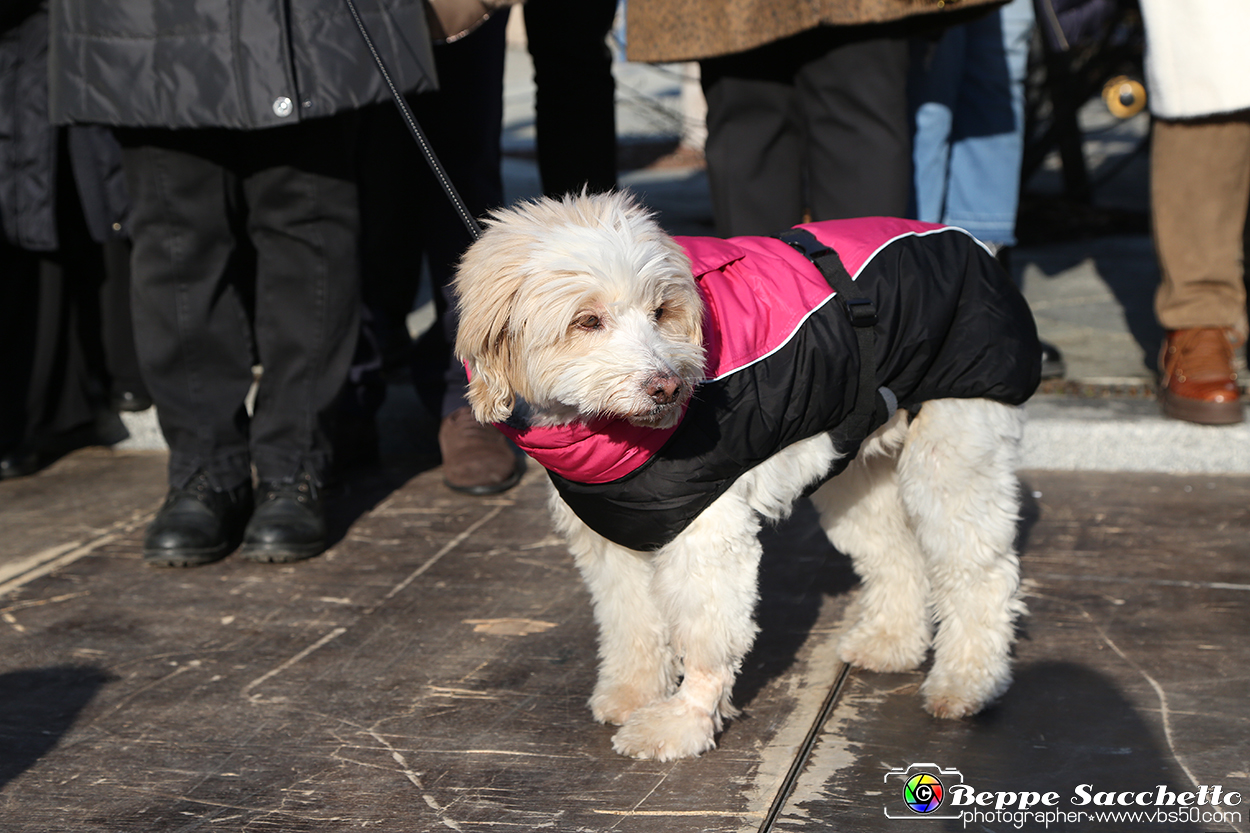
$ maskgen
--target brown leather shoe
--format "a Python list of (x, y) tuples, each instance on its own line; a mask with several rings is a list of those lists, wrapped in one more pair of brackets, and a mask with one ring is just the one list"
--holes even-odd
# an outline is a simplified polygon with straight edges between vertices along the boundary
[(1201, 424), (1219, 425), (1243, 422), (1243, 412), (1234, 364), (1234, 336), (1229, 328), (1196, 328), (1168, 331), (1160, 353), (1160, 400), (1163, 413), (1174, 418)]
[(525, 467), (524, 460), (501, 433), (494, 427), (478, 423), (466, 405), (444, 418), (440, 426), (439, 439), (445, 483), (454, 490), (476, 495), (488, 495), (503, 492), (519, 482)]

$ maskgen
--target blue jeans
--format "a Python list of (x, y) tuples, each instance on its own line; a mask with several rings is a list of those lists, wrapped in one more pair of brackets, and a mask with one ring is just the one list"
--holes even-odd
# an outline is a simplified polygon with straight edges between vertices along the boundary
[(985, 242), (1014, 245), (1024, 134), (1024, 83), (1034, 19), (1032, 0), (1015, 0), (987, 16), (945, 30), (937, 41), (919, 39), (913, 42), (909, 92), (914, 124), (914, 218), (960, 226)]

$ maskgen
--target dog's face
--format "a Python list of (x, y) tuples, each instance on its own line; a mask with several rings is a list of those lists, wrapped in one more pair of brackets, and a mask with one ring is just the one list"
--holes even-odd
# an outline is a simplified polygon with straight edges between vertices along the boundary
[(471, 377), (467, 398), (479, 422), (506, 421), (521, 398), (534, 410), (528, 416), (535, 424), (560, 424), (580, 418), (615, 416), (640, 426), (664, 428), (675, 424), (703, 372), (702, 302), (684, 252), (629, 195), (615, 193), (539, 200), (494, 213), (480, 239), (463, 255), (454, 284), (459, 314), (456, 355), (468, 364)]

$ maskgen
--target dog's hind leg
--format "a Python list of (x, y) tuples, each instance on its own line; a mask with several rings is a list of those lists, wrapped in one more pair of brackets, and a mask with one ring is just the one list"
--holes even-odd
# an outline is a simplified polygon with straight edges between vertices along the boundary
[(914, 669), (922, 663), (932, 638), (932, 618), (927, 606), (928, 586), (923, 555), (903, 509), (897, 479), (898, 447), (907, 424), (901, 420), (882, 430), (884, 436), (868, 441), (861, 453), (842, 474), (824, 484), (811, 496), (831, 544), (851, 557), (862, 584), (851, 612), (855, 621), (839, 642), (839, 656), (847, 663), (874, 671), (896, 672)]
[(987, 400), (948, 400), (926, 402), (914, 422), (900, 460), (900, 490), (926, 559), (932, 606), (937, 622), (933, 665), (920, 689), (926, 708), (938, 717), (958, 717), (974, 713), (1005, 691), (1011, 680), (1009, 656), (1014, 636), (1014, 621), (1025, 609), (1019, 598), (1019, 566), (1014, 546), (1019, 516), (1019, 487), (1015, 472), (1023, 424), (1022, 410)]
[(715, 746), (715, 734), (722, 728), (723, 719), (736, 714), (730, 701), (734, 679), (758, 629), (752, 619), (757, 598), (757, 572), (761, 554), (758, 517), (738, 490), (731, 490), (700, 515), (676, 540), (657, 553), (653, 593), (668, 623), (674, 651), (682, 660), (682, 684), (670, 698), (635, 711), (613, 738), (614, 749), (623, 755), (664, 761), (699, 755)]
[(589, 704), (596, 721), (618, 725), (624, 723), (635, 710), (669, 696), (676, 685), (676, 660), (669, 645), (666, 623), (652, 596), (653, 567), (650, 556), (620, 547), (603, 538), (583, 524), (553, 492), (551, 499), (552, 514), (557, 528), (564, 536), (592, 599), (594, 613), (599, 632), (599, 675)]

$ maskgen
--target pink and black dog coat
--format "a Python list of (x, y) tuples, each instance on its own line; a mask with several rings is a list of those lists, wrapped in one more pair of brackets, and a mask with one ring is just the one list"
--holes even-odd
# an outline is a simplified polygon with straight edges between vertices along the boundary
[(916, 412), (927, 399), (980, 397), (1018, 406), (1030, 397), (1039, 383), (1041, 357), (1034, 319), (1020, 292), (990, 253), (962, 229), (891, 218), (866, 218), (805, 224), (779, 237), (677, 238), (689, 257), (705, 304), (705, 373), (677, 426), (662, 430), (634, 426), (619, 418), (553, 427), (527, 427), (521, 415), (498, 427), (547, 470), (562, 498), (588, 526), (617, 544), (650, 552), (668, 543), (745, 472), (795, 442), (829, 431), (842, 455), (828, 476), (842, 472), (866, 437), (900, 407)]

